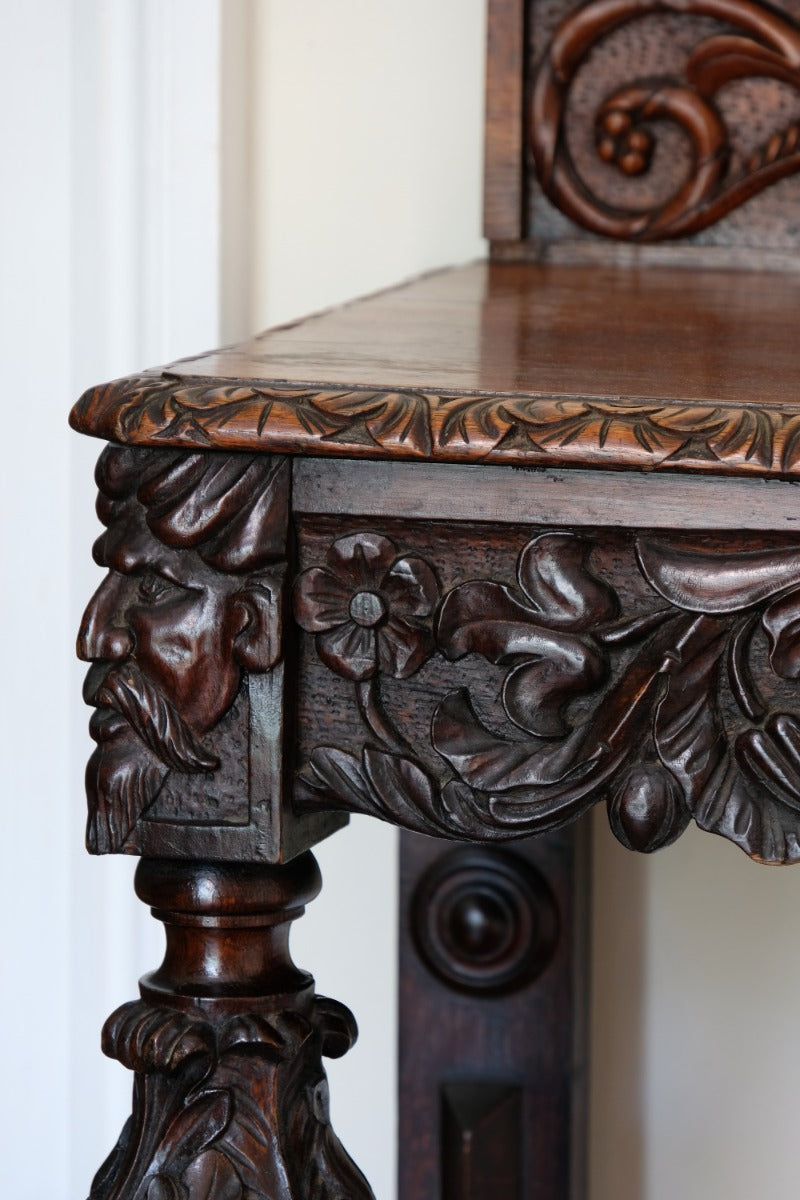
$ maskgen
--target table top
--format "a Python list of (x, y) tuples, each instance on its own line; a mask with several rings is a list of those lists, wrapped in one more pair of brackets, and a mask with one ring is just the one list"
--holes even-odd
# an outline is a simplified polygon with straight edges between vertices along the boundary
[(89, 390), (76, 405), (70, 420), (77, 430), (117, 442), (153, 446), (195, 446), (357, 458), (651, 469), (800, 478), (800, 348), (796, 331), (800, 299), (800, 276), (788, 273), (561, 265), (480, 263), (437, 273), (265, 333), (243, 343)]

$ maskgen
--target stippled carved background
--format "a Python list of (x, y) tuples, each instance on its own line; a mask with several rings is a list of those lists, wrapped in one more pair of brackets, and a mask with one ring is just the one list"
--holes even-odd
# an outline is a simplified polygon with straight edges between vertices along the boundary
[[(658, 213), (680, 182), (703, 169), (693, 159), (692, 140), (669, 115), (644, 119), (623, 130), (618, 158), (628, 150), (652, 153), (648, 167), (630, 157), (626, 167), (602, 158), (611, 154), (610, 144), (599, 154), (602, 137), (598, 116), (610, 95), (641, 82), (646, 90), (675, 88), (680, 97), (699, 96), (720, 119), (722, 136), (709, 155), (725, 165), (715, 190), (724, 194), (750, 176), (752, 199), (736, 199), (730, 210), (715, 201), (714, 223), (690, 234), (699, 246), (754, 247), (775, 251), (797, 251), (800, 246), (800, 182), (797, 178), (800, 110), (800, 3), (787, 0), (773, 7), (741, 2), (722, 4), (700, 0), (681, 6), (662, 0), (643, 6), (597, 0), (581, 7), (558, 0), (529, 4), (526, 114), (533, 126), (536, 83), (547, 60), (555, 31), (578, 19), (596, 31), (587, 38), (592, 44), (568, 85), (560, 138), (580, 180), (590, 207), (599, 220), (608, 209)], [(541, 155), (535, 170), (529, 150), (529, 235), (545, 241), (592, 238), (591, 234), (563, 214), (543, 192)], [(716, 39), (715, 66), (732, 76), (719, 86), (706, 77), (691, 79), (690, 60)], [(630, 232), (611, 235), (650, 240), (655, 234), (635, 232), (633, 217)], [(765, 168), (776, 179), (754, 179)], [(635, 146), (626, 146), (632, 128)], [(654, 236), (675, 236), (673, 231)]]

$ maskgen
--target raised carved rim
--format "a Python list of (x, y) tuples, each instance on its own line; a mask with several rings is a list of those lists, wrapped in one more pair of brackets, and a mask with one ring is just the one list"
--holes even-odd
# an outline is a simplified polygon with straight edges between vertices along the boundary
[(125, 444), (155, 447), (173, 446), (367, 459), (561, 466), (710, 473), (791, 479), (800, 477), (800, 404), (776, 407), (649, 398), (527, 394), (471, 394), (399, 389), (301, 387), (232, 379), (201, 379), (154, 372), (126, 378), (88, 390), (73, 408), (69, 423), (79, 432)]

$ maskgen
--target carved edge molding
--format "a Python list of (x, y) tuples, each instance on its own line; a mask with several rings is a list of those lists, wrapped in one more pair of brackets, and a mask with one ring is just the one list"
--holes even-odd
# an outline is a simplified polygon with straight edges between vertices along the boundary
[[(351, 683), (365, 737), (360, 746), (316, 746), (298, 773), (295, 796), (300, 805), (367, 813), (412, 830), (462, 840), (495, 841), (530, 836), (564, 825), (604, 799), (613, 833), (627, 848), (648, 852), (672, 843), (694, 818), (699, 827), (726, 837), (759, 862), (800, 862), (800, 715), (791, 688), (800, 675), (800, 547), (710, 551), (667, 539), (635, 538), (635, 563), (651, 600), (630, 607), (611, 581), (595, 574), (591, 563), (592, 541), (567, 530), (535, 535), (519, 551), (515, 587), (498, 580), (470, 579), (441, 594), (432, 564), (377, 533), (364, 532), (335, 540), (323, 564), (303, 570), (295, 584), (295, 616), (325, 666)], [(433, 696), (429, 741), (424, 754), (407, 739), (386, 701), (381, 679), (407, 680), (435, 655), (452, 662), (472, 655), (505, 669), (501, 698), (505, 727), (483, 713), (468, 687)]]
[(125, 445), (238, 450), (338, 457), (520, 465), (583, 466), (788, 478), (800, 478), (800, 405), (777, 408), (622, 398), (613, 402), (590, 397), (439, 394), (410, 390), (380, 391), (357, 388), (345, 390), (305, 389), (235, 381), (198, 382), (154, 373), (122, 379), (85, 392), (69, 417), (75, 430)]
[[(536, 71), (533, 88), (531, 139), (537, 175), (546, 196), (575, 222), (602, 236), (638, 241), (653, 241), (675, 238), (699, 232), (774, 183), (800, 170), (800, 126), (797, 122), (773, 131), (765, 143), (743, 161), (737, 161), (717, 96), (724, 87), (741, 79), (769, 78), (800, 90), (800, 28), (790, 17), (773, 8), (746, 0), (595, 0), (572, 13), (560, 24)], [(630, 179), (648, 173), (656, 146), (655, 125), (666, 122), (678, 126), (690, 143), (693, 165), (672, 192), (651, 208), (615, 206), (602, 201), (580, 175), (566, 142), (565, 123), (571, 86), (594, 48), (625, 24), (663, 13), (719, 20), (721, 31), (698, 42), (688, 57), (683, 77), (633, 78), (604, 97), (595, 115), (595, 148), (600, 159)]]

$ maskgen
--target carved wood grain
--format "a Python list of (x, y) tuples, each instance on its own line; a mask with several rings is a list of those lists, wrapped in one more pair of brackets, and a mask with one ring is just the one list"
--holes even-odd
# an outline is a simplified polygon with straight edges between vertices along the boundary
[(352, 1016), (341, 1004), (314, 996), (311, 976), (295, 968), (288, 951), (289, 924), (320, 889), (319, 872), (310, 853), (284, 867), (182, 863), (143, 859), (137, 871), (137, 891), (167, 927), (167, 949), (162, 965), (141, 981), (142, 999), (121, 1005), (107, 1021), (103, 1033), (103, 1051), (134, 1072), (133, 1112), (116, 1145), (92, 1182), (90, 1200), (306, 1200), (311, 1196), (342, 1196), (374, 1200), (368, 1186), (329, 1126), (327, 1083), (320, 1056), (339, 1057), (357, 1036)]
[[(91, 393), (83, 399), (74, 421), (98, 429), (100, 436), (144, 446), (221, 447), (331, 457), (464, 463), (477, 462), (693, 471), (757, 477), (800, 478), (800, 407), (794, 404), (768, 409), (756, 404), (739, 407), (713, 402), (702, 405), (662, 401), (598, 402), (590, 399), (543, 395), (465, 397), (459, 393), (437, 394), (403, 390), (332, 392), (247, 384), (195, 384), (188, 381), (145, 377), (109, 387), (113, 409), (105, 416)], [(361, 433), (365, 419), (374, 418), (375, 428), (365, 441)]]
[(78, 653), (89, 665), (83, 697), (94, 709), (89, 728), (97, 744), (86, 773), (89, 808), (87, 839), (90, 850), (188, 858), (288, 860), (341, 824), (320, 813), (310, 824), (297, 820), (285, 796), (287, 718), (286, 673), (291, 677), (293, 640), (285, 628), (290, 463), (272, 456), (210, 455), (110, 446), (98, 461), (98, 512), (106, 529), (95, 545), (95, 558), (108, 572), (84, 613), (78, 639)]

